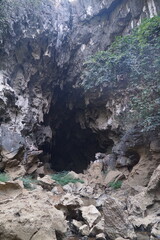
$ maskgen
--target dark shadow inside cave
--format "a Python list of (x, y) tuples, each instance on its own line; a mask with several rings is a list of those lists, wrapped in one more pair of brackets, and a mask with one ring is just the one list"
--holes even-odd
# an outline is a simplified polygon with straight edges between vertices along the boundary
[[(94, 131), (89, 128), (82, 128), (77, 118), (78, 112), (83, 111), (83, 105), (80, 101), (80, 95), (69, 97), (70, 92), (66, 88), (61, 91), (58, 87), (53, 95), (54, 97), (48, 117), (47, 121), (49, 122), (51, 127), (53, 131), (53, 137), (51, 145), (47, 142), (43, 146), (43, 151), (50, 154), (51, 157), (50, 162), (52, 169), (58, 172), (63, 171), (70, 171), (72, 170), (78, 173), (80, 173), (87, 168), (91, 161), (95, 161), (95, 153), (100, 152), (105, 153), (107, 149), (111, 149), (114, 144), (112, 140), (108, 138), (108, 132), (98, 132)], [(71, 110), (68, 106), (68, 99), (73, 101), (73, 107)], [(76, 105), (74, 102), (76, 98)]]
[(96, 152), (104, 152), (105, 149), (99, 146), (98, 136), (95, 132), (94, 134), (90, 129), (81, 129), (80, 125), (75, 123), (73, 123), (71, 119), (66, 120), (62, 123), (57, 131), (52, 148), (52, 164), (53, 168), (57, 171), (68, 170), (73, 170), (78, 173), (83, 172), (83, 170), (87, 168), (87, 167), (91, 161), (94, 161)]

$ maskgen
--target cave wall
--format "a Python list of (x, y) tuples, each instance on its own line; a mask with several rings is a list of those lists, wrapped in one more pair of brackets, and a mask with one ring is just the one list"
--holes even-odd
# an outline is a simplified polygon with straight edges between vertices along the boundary
[[(146, 17), (151, 17), (157, 14), (160, 9), (160, 4), (158, 0), (101, 0), (97, 2), (96, 0), (78, 1), (74, 0), (48, 1), (14, 0), (13, 2), (1, 0), (0, 37), (0, 54), (1, 58), (0, 67), (0, 98), (1, 124), (0, 128), (1, 132), (1, 161), (3, 162), (1, 170), (5, 169), (5, 164), (9, 159), (13, 159), (19, 152), (42, 149), (44, 151), (49, 146), (53, 145), (56, 130), (65, 114), (68, 115), (74, 110), (76, 112), (73, 117), (80, 128), (89, 131), (96, 132), (107, 131), (112, 125), (112, 131), (104, 135), (115, 143), (120, 139), (119, 123), (115, 121), (113, 112), (118, 111), (118, 105), (111, 98), (108, 102), (110, 108), (103, 110), (106, 104), (106, 100), (101, 99), (95, 105), (85, 108), (89, 100), (83, 97), (83, 93), (78, 88), (82, 66), (87, 57), (100, 50), (106, 50), (110, 43), (114, 40), (115, 36), (127, 34)], [(63, 91), (67, 91), (67, 97), (61, 99), (61, 93), (63, 96)], [(63, 101), (59, 109), (54, 107), (61, 100)], [(59, 95), (56, 94), (56, 87), (60, 88)], [(121, 102), (120, 97), (117, 102)], [(55, 115), (50, 113), (55, 111)]]

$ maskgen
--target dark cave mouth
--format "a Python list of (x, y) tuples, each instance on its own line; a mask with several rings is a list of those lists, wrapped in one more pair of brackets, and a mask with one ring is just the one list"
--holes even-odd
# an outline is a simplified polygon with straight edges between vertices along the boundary
[[(51, 105), (50, 111), (47, 116), (46, 121), (50, 126), (53, 132), (53, 136), (51, 142), (45, 142), (42, 147), (44, 154), (49, 155), (49, 163), (52, 169), (57, 172), (68, 171), (74, 171), (77, 173), (83, 173), (87, 168), (90, 164), (90, 162), (95, 160), (95, 154), (98, 152), (104, 153), (111, 149), (114, 144), (113, 140), (109, 139), (108, 135), (108, 131), (96, 131), (86, 126), (82, 128), (80, 121), (77, 117), (80, 113), (85, 112), (85, 104), (83, 104), (82, 94), (76, 92), (72, 93), (72, 96), (68, 96), (70, 92), (68, 88), (61, 90), (57, 88), (54, 93), (54, 99)], [(68, 106), (67, 102), (73, 102), (73, 107), (71, 110)], [(56, 95), (56, 101), (54, 100)], [(74, 103), (76, 98), (76, 104)], [(45, 155), (43, 158), (45, 159)]]
[(106, 144), (100, 146), (100, 143), (99, 134), (94, 132), (93, 133), (91, 129), (81, 129), (80, 125), (76, 123), (72, 124), (70, 123), (73, 121), (67, 120), (69, 121), (64, 121), (64, 122), (57, 131), (52, 145), (51, 152), (51, 164), (53, 169), (58, 172), (65, 171), (74, 171), (77, 173), (83, 173), (84, 170), (89, 166), (90, 162), (95, 160), (95, 154), (98, 152), (105, 152), (106, 150)]

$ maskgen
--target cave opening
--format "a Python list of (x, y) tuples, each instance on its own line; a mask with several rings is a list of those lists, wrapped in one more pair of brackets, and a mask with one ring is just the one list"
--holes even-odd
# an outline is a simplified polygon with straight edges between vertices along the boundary
[(52, 140), (50, 144), (46, 141), (43, 147), (43, 151), (50, 153), (50, 162), (51, 168), (57, 172), (66, 171), (74, 171), (77, 173), (82, 173), (89, 166), (90, 162), (95, 160), (95, 154), (98, 152), (105, 153), (108, 148), (110, 149), (113, 145), (113, 141), (108, 138), (107, 132), (95, 131), (88, 127), (82, 127), (79, 119), (78, 118), (79, 113), (84, 111), (84, 107), (83, 100), (80, 93), (75, 92), (71, 94), (69, 88), (61, 90), (58, 86), (54, 92), (51, 106), (47, 121), (49, 121), (53, 134)]

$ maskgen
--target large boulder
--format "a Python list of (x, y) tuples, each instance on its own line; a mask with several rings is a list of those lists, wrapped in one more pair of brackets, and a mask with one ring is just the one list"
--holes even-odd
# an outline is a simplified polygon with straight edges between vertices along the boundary
[(101, 214), (94, 205), (89, 205), (91, 206), (84, 206), (80, 208), (81, 213), (82, 211), (82, 216), (83, 218), (89, 226), (90, 227), (91, 227), (95, 224), (97, 223), (101, 216)]
[(21, 148), (23, 148), (25, 141), (23, 137), (19, 133), (15, 131), (14, 127), (12, 127), (12, 128), (8, 126), (8, 127), (4, 125), (1, 125), (0, 129), (1, 135), (0, 140), (0, 144), (2, 152), (1, 151), (2, 156), (6, 158), (7, 159), (11, 159), (15, 157)]
[(126, 210), (125, 212), (125, 208), (124, 204), (121, 203), (118, 198), (114, 198), (109, 196), (106, 200), (105, 205), (104, 203), (103, 210), (104, 216), (105, 222), (104, 220), (105, 225), (104, 230), (105, 228), (105, 232), (109, 237), (111, 239), (115, 239), (120, 236), (127, 238), (133, 239), (135, 236), (134, 230), (132, 224), (128, 219), (128, 215)]
[(14, 239), (23, 240), (40, 240), (44, 239), (51, 240), (56, 240), (56, 234), (63, 236), (67, 229), (66, 222), (63, 213), (55, 208), (53, 202), (52, 198), (52, 194), (48, 194), (45, 192), (35, 190), (35, 191), (31, 192), (27, 192), (18, 196), (16, 199), (12, 199), (12, 201), (5, 202), (1, 204), (0, 219), (0, 239), (7, 240), (16, 240)]

